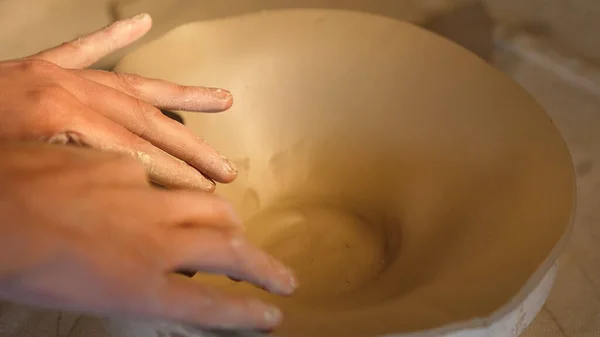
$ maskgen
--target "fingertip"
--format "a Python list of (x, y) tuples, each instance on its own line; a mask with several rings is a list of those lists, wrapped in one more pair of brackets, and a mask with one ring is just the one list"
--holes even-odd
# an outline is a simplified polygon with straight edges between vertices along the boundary
[(245, 260), (237, 270), (233, 270), (229, 276), (231, 278), (247, 281), (255, 286), (268, 292), (280, 296), (290, 296), (295, 292), (299, 285), (298, 279), (292, 270), (276, 259), (265, 252), (253, 246), (247, 246), (243, 249)]
[(237, 173), (228, 173), (222, 176), (218, 179), (218, 182), (221, 183), (226, 184), (231, 183), (236, 180), (238, 174)]
[(255, 321), (252, 328), (259, 330), (268, 331), (272, 330), (282, 323), (283, 319), (283, 314), (281, 310), (277, 307), (273, 305), (265, 303), (259, 300), (251, 299), (249, 302), (249, 311), (255, 313)]
[(215, 171), (214, 177), (210, 177), (220, 183), (231, 183), (236, 179), (238, 174), (238, 170), (236, 166), (225, 156), (219, 155), (220, 166), (215, 167), (214, 171)]
[(150, 28), (153, 22), (152, 18), (149, 13), (143, 12), (132, 16), (127, 19), (123, 20), (124, 21), (128, 21), (132, 23), (134, 23), (138, 25), (143, 25), (149, 28)]
[(230, 91), (224, 89), (218, 88), (210, 88), (210, 96), (212, 99), (212, 103), (208, 106), (203, 109), (209, 112), (220, 112), (228, 110), (233, 104), (233, 96)]
[(237, 303), (227, 309), (223, 310), (223, 314), (220, 319), (222, 321), (214, 325), (219, 328), (238, 329), (261, 331), (272, 331), (283, 322), (283, 312), (277, 307), (252, 298), (247, 299), (243, 299)]
[(225, 111), (231, 108), (233, 104), (233, 97), (232, 95), (227, 99), (222, 101), (221, 111)]
[(214, 98), (220, 101), (226, 101), (231, 100), (232, 96), (231, 92), (227, 90), (219, 88), (211, 88), (213, 98)]
[(266, 325), (262, 328), (270, 330), (274, 328), (279, 325), (282, 321), (283, 317), (283, 315), (280, 309), (274, 306), (268, 305), (265, 309), (263, 315), (263, 319), (265, 324)]
[(173, 188), (181, 188), (195, 190), (202, 192), (209, 193), (211, 194), (215, 192), (216, 188), (216, 185), (212, 180), (204, 178), (197, 182), (193, 182), (182, 184), (174, 185)]
[(190, 176), (182, 172), (179, 178), (165, 174), (160, 175), (153, 173), (152, 168), (147, 169), (150, 173), (151, 182), (162, 186), (168, 189), (187, 189), (200, 191), (208, 193), (214, 193), (216, 189), (216, 185), (214, 181), (205, 177), (201, 174), (193, 174)]
[(190, 169), (191, 173), (186, 183), (182, 183), (179, 187), (188, 188), (202, 191), (208, 193), (214, 193), (216, 189), (216, 184), (214, 180), (210, 177), (195, 169), (190, 166), (191, 170)]
[(199, 188), (205, 192), (210, 193), (214, 193), (216, 189), (216, 185), (213, 181), (209, 179), (205, 179), (206, 183), (201, 187)]
[(152, 27), (152, 17), (147, 13), (140, 13), (125, 19), (117, 21), (107, 28), (107, 30), (114, 33), (110, 35), (124, 36), (123, 40), (118, 43), (118, 48), (120, 48), (130, 44), (142, 38)]
[(194, 165), (197, 169), (203, 172), (208, 177), (215, 182), (225, 184), (233, 182), (238, 176), (238, 171), (234, 164), (226, 158), (220, 155), (219, 158), (208, 163), (203, 163), (201, 162)]
[(292, 270), (281, 265), (278, 269), (281, 270), (278, 276), (273, 278), (269, 280), (268, 284), (264, 285), (266, 290), (274, 294), (282, 296), (291, 296), (295, 292), (298, 287), (298, 282), (297, 278), (295, 274)]

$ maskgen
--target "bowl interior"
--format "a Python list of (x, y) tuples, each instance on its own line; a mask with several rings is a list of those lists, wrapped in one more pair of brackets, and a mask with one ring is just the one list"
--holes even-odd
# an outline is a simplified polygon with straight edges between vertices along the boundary
[(429, 329), (478, 317), (488, 317), (525, 288), (534, 286), (532, 277), (549, 256), (569, 226), (574, 196), (572, 165), (564, 142), (539, 105), (519, 86), (468, 51), (440, 37), (409, 24), (369, 14), (332, 10), (277, 10), (181, 26), (125, 57), (115, 69), (188, 84), (229, 88), (236, 97), (232, 110), (219, 114), (182, 113), (188, 125), (207, 142), (235, 161), (241, 173), (231, 185), (218, 186), (217, 193), (229, 198), (246, 221), (248, 238), (295, 269), (302, 286), (292, 298), (279, 298), (242, 283), (233, 283), (223, 277), (200, 275), (196, 279), (234, 293), (254, 295), (283, 307), (285, 322), (275, 333), (281, 336), (371, 336)]

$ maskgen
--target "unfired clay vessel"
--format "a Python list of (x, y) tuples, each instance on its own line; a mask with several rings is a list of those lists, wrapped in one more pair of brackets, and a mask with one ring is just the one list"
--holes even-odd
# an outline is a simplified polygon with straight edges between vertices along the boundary
[[(115, 69), (187, 84), (223, 87), (232, 91), (236, 99), (232, 110), (219, 114), (182, 114), (193, 131), (236, 162), (241, 174), (233, 184), (218, 187), (218, 193), (230, 199), (246, 221), (248, 238), (295, 269), (302, 286), (292, 298), (280, 298), (243, 283), (235, 283), (223, 277), (199, 275), (194, 279), (233, 293), (251, 294), (281, 306), (285, 315), (284, 323), (272, 333), (280, 337), (463, 336), (517, 336), (539, 311), (550, 289), (554, 275), (554, 263), (569, 231), (574, 201), (574, 182), (571, 160), (565, 144), (540, 106), (518, 85), (468, 51), (440, 37), (409, 24), (369, 14), (332, 10), (278, 10), (183, 25), (124, 58)], [(180, 325), (114, 321), (113, 334), (131, 337), (158, 335), (202, 336), (202, 331)]]

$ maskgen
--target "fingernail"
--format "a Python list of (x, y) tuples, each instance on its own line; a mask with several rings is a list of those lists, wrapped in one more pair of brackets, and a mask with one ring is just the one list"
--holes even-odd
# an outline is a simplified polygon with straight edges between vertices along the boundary
[(298, 282), (297, 278), (295, 274), (291, 269), (283, 267), (284, 273), (282, 276), (281, 283), (278, 284), (278, 292), (285, 296), (291, 295), (298, 287)]
[(290, 285), (294, 290), (298, 288), (299, 284), (297, 277), (295, 273), (292, 269), (288, 268), (289, 277), (289, 281)]
[(279, 324), (282, 319), (282, 315), (281, 311), (277, 308), (272, 306), (268, 306), (270, 307), (267, 307), (264, 313), (264, 321), (270, 324), (271, 325), (275, 325)]
[(276, 281), (269, 287), (269, 291), (282, 295), (286, 296), (290, 295), (295, 291), (298, 286), (298, 281), (294, 271), (284, 265), (279, 261), (272, 257), (269, 257), (271, 265), (278, 270), (278, 277)]
[(221, 89), (214, 89), (213, 93), (213, 97), (214, 97), (220, 100), (226, 100), (230, 98), (231, 97), (231, 93), (229, 91)]
[(216, 187), (216, 185), (212, 180), (208, 179), (203, 179), (204, 185), (206, 186), (201, 187), (204, 191), (209, 192), (211, 193), (215, 191)]
[(146, 18), (149, 15), (146, 13), (139, 13), (133, 16), (128, 20), (132, 21), (140, 21)]
[(223, 156), (221, 156), (221, 158), (223, 161), (223, 168), (227, 173), (232, 174), (237, 174), (238, 172), (237, 168), (233, 165), (233, 163)]

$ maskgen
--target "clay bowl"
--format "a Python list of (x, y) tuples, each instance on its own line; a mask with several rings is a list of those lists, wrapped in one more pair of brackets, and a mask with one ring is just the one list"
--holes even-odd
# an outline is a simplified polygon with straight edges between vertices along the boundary
[[(547, 296), (554, 276), (552, 266), (562, 248), (571, 222), (574, 200), (574, 181), (571, 160), (565, 144), (542, 108), (519, 85), (468, 51), (423, 29), (384, 17), (338, 10), (278, 10), (183, 25), (125, 57), (115, 69), (188, 84), (224, 87), (234, 92), (235, 104), (229, 112), (218, 114), (181, 113), (195, 132), (236, 162), (241, 174), (235, 183), (218, 187), (217, 192), (231, 200), (246, 221), (248, 238), (297, 270), (302, 285), (295, 296), (282, 299), (243, 283), (235, 283), (219, 276), (197, 275), (196, 279), (233, 293), (251, 294), (281, 306), (285, 312), (284, 324), (272, 333), (282, 337), (365, 337), (395, 334), (402, 336), (516, 336), (535, 316)], [(141, 336), (158, 328), (151, 324), (120, 322), (115, 329), (129, 336)], [(189, 336), (198, 335), (198, 331), (175, 325), (159, 328)]]

